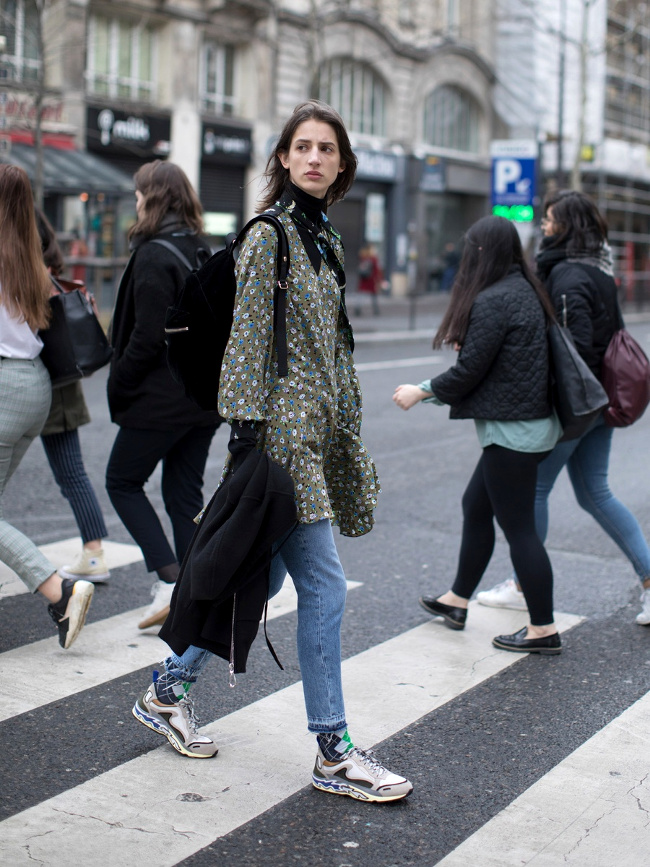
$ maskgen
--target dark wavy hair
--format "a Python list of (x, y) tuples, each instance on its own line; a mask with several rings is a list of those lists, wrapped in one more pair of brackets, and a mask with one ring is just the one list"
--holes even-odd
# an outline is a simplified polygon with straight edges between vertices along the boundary
[(141, 192), (145, 200), (144, 207), (136, 222), (129, 232), (129, 237), (136, 235), (151, 237), (156, 234), (163, 219), (169, 212), (175, 213), (180, 221), (199, 234), (203, 232), (202, 207), (198, 197), (184, 171), (177, 165), (168, 161), (156, 160), (145, 164), (133, 175), (136, 190)]
[(548, 248), (566, 246), (567, 254), (581, 252), (597, 253), (607, 241), (608, 233), (607, 224), (593, 200), (584, 193), (572, 190), (565, 190), (552, 193), (545, 197), (543, 205), (543, 214), (546, 215), (549, 209), (553, 208), (553, 221), (560, 228), (548, 242)]
[(453, 285), (449, 304), (433, 341), (434, 348), (439, 348), (444, 344), (463, 344), (467, 330), (472, 306), (479, 293), (505, 277), (514, 265), (519, 266), (524, 277), (533, 287), (548, 318), (554, 320), (555, 316), (552, 304), (544, 287), (534, 275), (525, 259), (519, 235), (512, 222), (502, 217), (487, 216), (477, 221), (465, 234), (463, 251), (457, 274)]
[(37, 227), (41, 243), (44, 263), (52, 275), (56, 277), (62, 274), (64, 267), (64, 258), (53, 227), (39, 208), (35, 208), (35, 214)]
[(289, 175), (289, 170), (284, 168), (280, 160), (280, 156), (288, 153), (297, 129), (304, 121), (315, 120), (329, 124), (335, 131), (341, 157), (341, 161), (344, 167), (328, 190), (326, 203), (330, 205), (341, 200), (353, 184), (357, 167), (357, 158), (352, 150), (347, 131), (342, 118), (332, 107), (316, 99), (312, 99), (296, 106), (290, 118), (286, 121), (266, 166), (264, 175), (267, 185), (259, 204), (260, 209), (266, 209), (277, 201), (285, 188)]

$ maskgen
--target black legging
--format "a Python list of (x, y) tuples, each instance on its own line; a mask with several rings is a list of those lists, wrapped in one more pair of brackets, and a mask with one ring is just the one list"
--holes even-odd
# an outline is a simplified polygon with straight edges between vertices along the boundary
[(519, 452), (491, 444), (484, 449), (473, 475), (464, 493), (462, 501), (464, 520), (457, 575), (452, 590), (459, 596), (469, 599), (478, 585), (487, 567), (493, 552), (495, 540), (494, 517), (502, 529), (509, 545), (511, 560), (520, 582), (529, 611), (531, 624), (541, 626), (553, 623), (553, 573), (547, 553), (535, 530), (534, 504), (538, 461), (546, 455)]

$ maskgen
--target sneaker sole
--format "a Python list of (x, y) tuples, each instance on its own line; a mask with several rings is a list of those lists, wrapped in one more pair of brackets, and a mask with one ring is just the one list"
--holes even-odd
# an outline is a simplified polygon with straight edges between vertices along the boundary
[(412, 785), (408, 792), (391, 795), (379, 795), (376, 793), (357, 789), (340, 781), (326, 780), (312, 776), (312, 785), (318, 790), (351, 797), (358, 800), (376, 803), (393, 801), (402, 799), (409, 796), (413, 790)]
[(518, 610), (527, 611), (527, 606), (524, 601), (524, 603), (516, 603), (510, 604), (498, 603), (481, 599), (480, 596), (477, 596), (478, 603), (484, 606), (493, 608), (514, 610)]
[(94, 592), (94, 587), (91, 582), (87, 586), (79, 588), (75, 583), (66, 611), (66, 615), (68, 618), (68, 631), (65, 638), (64, 649), (68, 649), (76, 640), (85, 624), (87, 614)]
[(158, 719), (144, 711), (137, 702), (132, 709), (133, 716), (141, 723), (153, 731), (165, 737), (178, 753), (190, 758), (205, 759), (212, 758), (218, 754), (218, 747), (212, 756), (189, 752), (181, 743), (177, 741), (169, 728), (165, 725), (160, 723)]
[(75, 573), (64, 568), (63, 567), (57, 570), (61, 577), (73, 580), (85, 580), (92, 583), (106, 583), (110, 578), (110, 572), (94, 574), (80, 573)]
[(141, 621), (138, 625), (138, 629), (145, 629), (157, 625), (162, 625), (166, 620), (170, 610), (170, 606), (167, 606), (160, 611)]

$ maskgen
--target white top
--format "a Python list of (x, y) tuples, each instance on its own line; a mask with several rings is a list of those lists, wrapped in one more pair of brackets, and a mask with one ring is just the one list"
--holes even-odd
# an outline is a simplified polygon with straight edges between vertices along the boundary
[(6, 307), (0, 303), (0, 357), (23, 359), (33, 359), (39, 355), (43, 346), (42, 341), (26, 322), (11, 316)]

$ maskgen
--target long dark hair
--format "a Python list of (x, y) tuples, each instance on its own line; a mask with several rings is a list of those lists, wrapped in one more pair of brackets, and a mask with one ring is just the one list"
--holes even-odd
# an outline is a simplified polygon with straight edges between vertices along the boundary
[(572, 190), (564, 190), (547, 195), (543, 204), (543, 214), (547, 214), (549, 208), (553, 208), (553, 221), (559, 228), (548, 242), (548, 248), (566, 246), (567, 254), (583, 252), (597, 253), (607, 241), (608, 233), (607, 224), (593, 200), (584, 193)]
[(357, 166), (357, 158), (352, 150), (348, 135), (342, 118), (332, 107), (316, 99), (312, 99), (297, 106), (283, 127), (272, 154), (267, 163), (264, 175), (267, 185), (259, 204), (260, 209), (265, 209), (273, 205), (280, 197), (286, 185), (290, 171), (282, 166), (280, 156), (288, 153), (297, 128), (306, 121), (313, 120), (324, 122), (330, 125), (335, 131), (341, 157), (341, 161), (344, 167), (327, 192), (327, 204), (331, 205), (343, 198), (354, 182)]
[(151, 237), (156, 234), (163, 219), (170, 212), (175, 213), (180, 221), (197, 233), (203, 232), (202, 206), (185, 172), (178, 166), (168, 161), (156, 160), (143, 165), (134, 176), (136, 190), (141, 192), (145, 199), (143, 211), (129, 233), (129, 237), (136, 235)]
[(463, 252), (452, 290), (449, 304), (433, 342), (434, 348), (439, 348), (444, 344), (462, 344), (467, 331), (471, 308), (478, 294), (506, 276), (514, 264), (519, 267), (524, 277), (534, 289), (546, 314), (552, 321), (555, 317), (553, 307), (543, 286), (533, 274), (525, 259), (519, 235), (512, 222), (502, 217), (488, 216), (477, 221), (466, 233)]
[(37, 230), (31, 186), (27, 174), (22, 168), (8, 164), (0, 165), (0, 280), (1, 288), (0, 301), (13, 317), (26, 321), (33, 330), (47, 327), (50, 314), (49, 300), (51, 284), (43, 259), (40, 239)]

